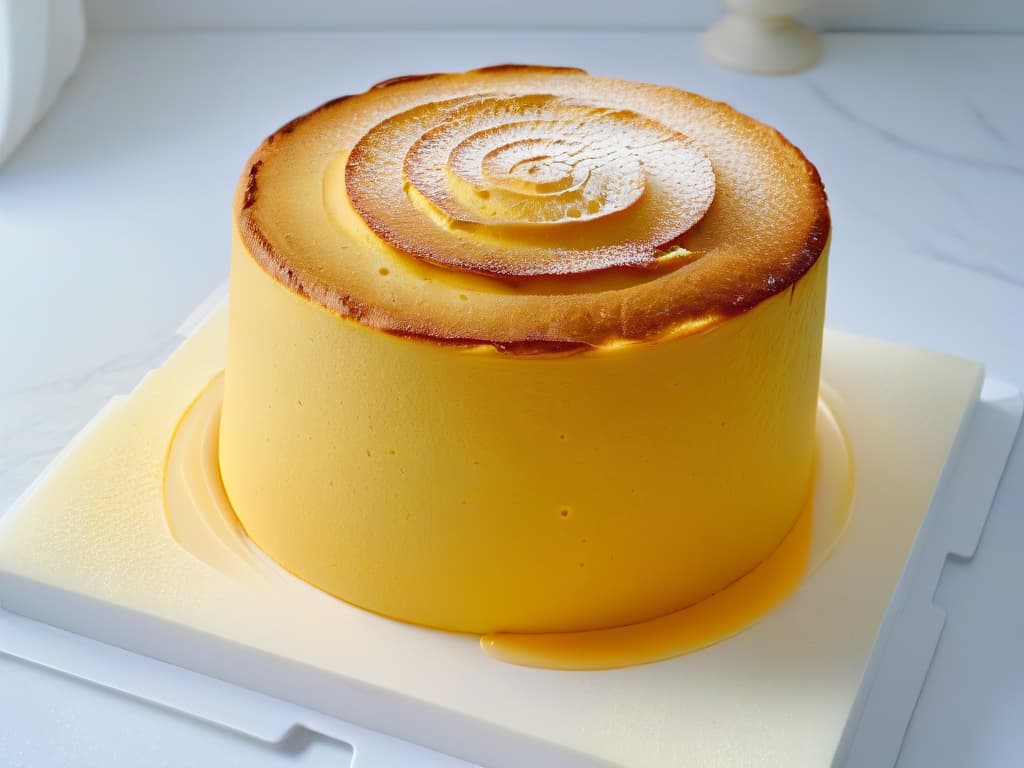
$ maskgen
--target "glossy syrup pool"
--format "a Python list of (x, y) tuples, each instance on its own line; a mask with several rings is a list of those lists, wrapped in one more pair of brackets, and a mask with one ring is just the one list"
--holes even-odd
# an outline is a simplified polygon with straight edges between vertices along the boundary
[[(481, 637), (481, 648), (493, 658), (518, 665), (567, 670), (607, 669), (654, 662), (693, 652), (735, 635), (769, 613), (798, 589), (831, 554), (847, 525), (853, 486), (853, 465), (847, 441), (828, 404), (830, 394), (825, 386), (818, 404), (814, 477), (803, 511), (779, 547), (756, 568), (721, 591), (693, 605), (667, 615), (628, 626), (582, 632), (539, 634), (492, 634)], [(164, 506), (169, 532), (182, 547), (228, 577), (253, 583), (255, 589), (273, 584), (278, 588), (308, 587), (268, 558), (249, 540), (235, 516), (221, 482), (217, 450), (224, 377), (216, 375), (183, 415), (169, 447), (164, 474)]]

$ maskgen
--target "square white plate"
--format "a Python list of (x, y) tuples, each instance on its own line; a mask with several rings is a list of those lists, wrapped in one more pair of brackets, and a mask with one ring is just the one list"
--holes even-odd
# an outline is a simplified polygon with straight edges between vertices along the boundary
[[(829, 403), (847, 434), (855, 467), (855, 489), (849, 527), (834, 554), (787, 602), (742, 634), (694, 654), (647, 666), (596, 672), (563, 672), (515, 667), (486, 658), (472, 638), (416, 628), (371, 615), (297, 582), (279, 588), (218, 572), (180, 547), (168, 533), (161, 500), (165, 449), (182, 412), (223, 364), (226, 322), (221, 308), (128, 397), (110, 404), (62, 454), (0, 524), (0, 602), (6, 610), (277, 697), (329, 716), (294, 720), (346, 741), (354, 730), (340, 719), (495, 768), (529, 766), (825, 765), (832, 761), (877, 766), (893, 763), (941, 628), (930, 600), (948, 552), (969, 553), (980, 534), (1020, 417), (1020, 396), (1002, 391), (978, 404), (982, 367), (956, 358), (831, 332), (826, 335), (822, 378), (833, 394)], [(169, 694), (174, 706), (241, 730), (259, 730), (258, 714), (193, 704)], [(278, 710), (273, 730), (293, 726)], [(909, 557), (914, 568), (900, 581)]]

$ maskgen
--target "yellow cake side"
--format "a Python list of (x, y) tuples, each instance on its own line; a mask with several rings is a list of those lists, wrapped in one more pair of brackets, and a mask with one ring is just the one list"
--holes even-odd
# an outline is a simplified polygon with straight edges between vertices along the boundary
[(570, 631), (622, 625), (668, 613), (713, 593), (753, 568), (777, 546), (798, 515), (810, 480), (825, 296), (826, 253), (794, 287), (705, 332), (554, 357), (506, 354), (487, 346), (467, 348), (396, 336), (362, 326), (290, 291), (253, 261), (235, 232), (233, 247), (228, 357), (220, 441), (220, 465), (229, 499), (251, 539), (285, 568), (329, 593), (384, 615), (432, 627), (476, 633)]

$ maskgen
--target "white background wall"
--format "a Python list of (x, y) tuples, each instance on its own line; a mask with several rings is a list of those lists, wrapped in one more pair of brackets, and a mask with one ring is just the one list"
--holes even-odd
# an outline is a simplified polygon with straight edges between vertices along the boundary
[[(503, 26), (536, 27), (676, 27), (703, 28), (724, 13), (718, 0), (293, 0), (175, 0), (85, 0), (90, 31), (158, 31), (213, 28), (285, 29), (383, 27), (480, 27)], [(819, 0), (816, 7), (802, 15), (807, 22), (821, 29), (837, 31), (917, 31), (1024, 32), (1024, 0)]]

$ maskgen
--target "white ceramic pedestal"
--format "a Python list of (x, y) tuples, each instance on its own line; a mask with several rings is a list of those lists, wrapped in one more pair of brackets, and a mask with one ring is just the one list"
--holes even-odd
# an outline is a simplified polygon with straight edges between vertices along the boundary
[(812, 5), (814, 0), (724, 0), (730, 14), (706, 31), (701, 41), (702, 52), (715, 62), (728, 68), (751, 73), (780, 75), (793, 73), (812, 67), (822, 55), (822, 44), (817, 34), (794, 19), (792, 15)]

